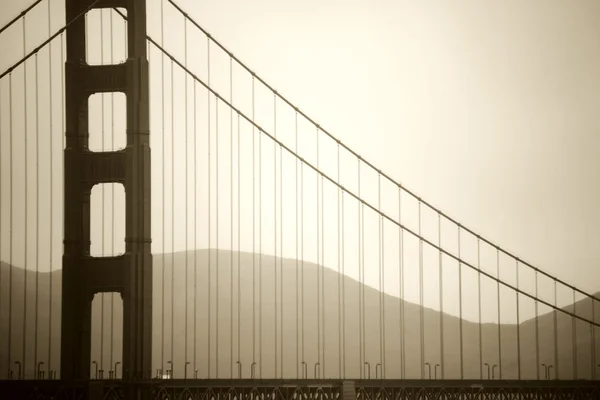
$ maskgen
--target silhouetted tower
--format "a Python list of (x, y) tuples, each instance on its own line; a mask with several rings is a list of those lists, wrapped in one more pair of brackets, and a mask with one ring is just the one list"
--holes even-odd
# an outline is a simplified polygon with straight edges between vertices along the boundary
[[(149, 96), (148, 63), (146, 51), (146, 0), (100, 0), (94, 8), (122, 7), (127, 10), (128, 59), (125, 63), (116, 65), (89, 66), (86, 62), (86, 39), (85, 18), (80, 18), (67, 28), (67, 58), (65, 66), (66, 106), (66, 147), (64, 151), (65, 180), (64, 193), (64, 243), (62, 300), (61, 379), (88, 379), (90, 375), (91, 305), (94, 294), (101, 292), (119, 292), (123, 300), (123, 379), (151, 378), (152, 279), (150, 197)], [(90, 257), (90, 212), (91, 188), (98, 183), (123, 183), (126, 195), (126, 252), (122, 257)], [(91, 94), (121, 92), (126, 95), (127, 115), (127, 146), (124, 150), (108, 152), (89, 152), (88, 99)], [(66, 22), (71, 21), (90, 6), (95, 0), (66, 0)]]

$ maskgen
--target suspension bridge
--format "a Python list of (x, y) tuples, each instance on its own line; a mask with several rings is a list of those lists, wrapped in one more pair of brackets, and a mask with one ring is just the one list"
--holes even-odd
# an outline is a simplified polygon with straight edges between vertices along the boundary
[[(279, 93), (213, 37), (174, 0), (146, 4), (146, 0), (64, 0), (38, 0), (1, 28), (0, 36), (21, 31), (0, 77), (0, 387), (2, 398), (177, 399), (191, 398), (280, 399), (554, 398), (599, 399), (597, 296), (548, 274), (459, 223), (360, 156)], [(148, 21), (160, 20), (160, 29), (147, 30)]]

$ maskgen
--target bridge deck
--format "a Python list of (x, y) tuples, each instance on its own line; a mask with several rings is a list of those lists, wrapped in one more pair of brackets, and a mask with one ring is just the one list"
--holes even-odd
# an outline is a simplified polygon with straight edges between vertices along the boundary
[(300, 380), (270, 379), (155, 379), (132, 382), (113, 380), (65, 381), (59, 380), (24, 380), (0, 381), (1, 399), (52, 399), (56, 398), (73, 399), (121, 399), (130, 398), (126, 395), (134, 386), (144, 391), (142, 398), (168, 400), (174, 399), (231, 400), (301, 400), (383, 400), (452, 399), (467, 398), (471, 400), (499, 399), (575, 398), (585, 400), (600, 400), (600, 381), (570, 380), (482, 380), (361, 380), (349, 381), (354, 383), (354, 396), (348, 396), (346, 389), (342, 394), (343, 381), (338, 379), (327, 380), (311, 379)]

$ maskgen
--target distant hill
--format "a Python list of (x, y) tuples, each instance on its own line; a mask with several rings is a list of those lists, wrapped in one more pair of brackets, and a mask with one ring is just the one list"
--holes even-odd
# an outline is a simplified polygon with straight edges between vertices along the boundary
[[(296, 310), (296, 261), (262, 255), (262, 296), (259, 296), (259, 255), (254, 255), (256, 270), (256, 338), (253, 349), (252, 276), (254, 254), (240, 253), (240, 359), (245, 377), (249, 377), (253, 351), (257, 362), (256, 375), (267, 378), (277, 376), (295, 378), (303, 359), (307, 363), (308, 376), (313, 377), (318, 347), (323, 348), (317, 341), (317, 265), (304, 262), (304, 358), (302, 358), (302, 324)], [(208, 250), (154, 255), (153, 357), (154, 371), (172, 359), (176, 376), (183, 376), (185, 349), (185, 291), (187, 282), (188, 294), (187, 318), (189, 375), (193, 376), (194, 346), (194, 255), (197, 275), (196, 364), (200, 378), (208, 375), (207, 356), (209, 320), (208, 315)], [(38, 359), (48, 364), (48, 346), (52, 348), (51, 369), (58, 369), (60, 352), (60, 316), (61, 270), (52, 273), (52, 295), (50, 299), (50, 273), (40, 273), (37, 283), (38, 309), (36, 314), (36, 273), (12, 267), (12, 361), (21, 359), (25, 337), (28, 375), (34, 374), (35, 320), (37, 315)], [(440, 312), (424, 308), (424, 357), (421, 361), (420, 334), (420, 306), (385, 294), (382, 298), (385, 308), (385, 373), (387, 378), (399, 378), (401, 373), (400, 328), (400, 306), (404, 304), (405, 324), (405, 372), (407, 378), (420, 378), (422, 364), (429, 361), (434, 375), (434, 365), (440, 363)], [(237, 253), (233, 252), (233, 300), (231, 294), (231, 252), (211, 250), (210, 376), (214, 378), (218, 359), (219, 378), (237, 377), (238, 345)], [(321, 332), (325, 355), (320, 361), (321, 377), (333, 378), (339, 377), (338, 280), (345, 286), (345, 352), (346, 376), (359, 376), (359, 282), (324, 268), (325, 328)], [(380, 362), (379, 304), (381, 292), (365, 285), (365, 361), (370, 362), (372, 378), (376, 373), (376, 364)], [(447, 379), (460, 377), (459, 318), (444, 314), (444, 374)], [(558, 378), (573, 379), (572, 340), (572, 318), (558, 313)], [(7, 375), (9, 265), (2, 262), (0, 272), (0, 378)], [(463, 321), (464, 378), (480, 378), (479, 330), (477, 322)], [(524, 380), (536, 378), (535, 319), (520, 323), (521, 357), (521, 375)], [(517, 325), (501, 324), (500, 328), (502, 352), (502, 377), (508, 379), (517, 377)], [(577, 376), (583, 380), (591, 378), (591, 332), (588, 324), (577, 322)], [(539, 316), (539, 363), (554, 364), (554, 313)], [(482, 363), (498, 364), (498, 324), (482, 324)], [(110, 295), (105, 295), (103, 361), (106, 376), (110, 368)], [(115, 297), (113, 362), (120, 361), (122, 315), (119, 296)], [(100, 304), (94, 306), (92, 359), (100, 361)], [(171, 266), (176, 265), (174, 285), (174, 351), (171, 355)], [(283, 266), (283, 303), (279, 303), (281, 275), (277, 275), (277, 299), (275, 299), (274, 261)], [(578, 315), (591, 315), (591, 302), (584, 300), (577, 304)], [(165, 261), (164, 312), (162, 305), (163, 257)], [(27, 306), (27, 326), (23, 335), (24, 302)], [(219, 285), (216, 280), (216, 255), (219, 259)], [(48, 336), (50, 311), (52, 315), (51, 340)], [(597, 331), (595, 347), (600, 348), (600, 332)], [(262, 318), (259, 318), (258, 306), (262, 305)], [(259, 330), (262, 338), (262, 352), (258, 337)], [(217, 292), (219, 329), (217, 334)], [(233, 302), (233, 324), (231, 318), (231, 298)], [(25, 274), (27, 278), (27, 289), (24, 293)], [(483, 377), (487, 378), (487, 369), (483, 369)], [(186, 258), (189, 266), (186, 280)], [(297, 342), (300, 356), (296, 358)]]

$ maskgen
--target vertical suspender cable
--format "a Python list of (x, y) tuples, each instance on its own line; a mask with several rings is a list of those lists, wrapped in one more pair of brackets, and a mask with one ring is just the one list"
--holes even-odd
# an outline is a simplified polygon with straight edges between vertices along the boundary
[[(1, 89), (2, 85), (2, 81), (0, 79), (0, 260), (2, 260), (2, 254), (3, 256), (2, 248), (3, 250), (2, 241), (2, 233), (3, 229), (2, 210), (2, 172), (2, 134), (2, 94)], [(3, 307), (2, 306), (2, 285), (0, 285), (0, 319), (1, 321)], [(3, 268), (0, 268), (0, 281), (4, 282), (3, 281), (2, 272)], [(0, 330), (0, 343), (3, 343), (2, 339), (3, 339), (2, 330)], [(0, 372), (0, 380), (2, 376), (2, 372)], [(50, 277), (51, 275), (51, 270), (50, 271)], [(52, 265), (50, 264), (50, 269)]]
[[(64, 134), (66, 125), (66, 110), (64, 106), (66, 101), (65, 100), (66, 95), (65, 78), (65, 70), (61, 67), (60, 72), (61, 82), (60, 80), (61, 94), (61, 136), (62, 140), (61, 141), (62, 144), (61, 151), (66, 147), (66, 135)], [(66, 42), (66, 38), (61, 34), (60, 38), (61, 38), (60, 42), (61, 66), (66, 65), (65, 64), (65, 58), (64, 43)], [(65, 228), (64, 223), (64, 217), (61, 226), (61, 237), (64, 237), (64, 232)], [(61, 177), (64, 176), (64, 163), (60, 163), (61, 167)], [(60, 181), (64, 188), (64, 181), (61, 179)], [(65, 193), (62, 190), (61, 193)]]
[[(211, 177), (211, 161), (210, 157), (211, 153), (211, 136), (210, 121), (211, 117), (210, 102), (210, 90), (207, 90), (207, 145), (208, 155), (207, 159), (208, 193), (207, 210), (208, 246), (207, 251), (208, 260), (207, 269), (208, 267), (207, 292), (208, 297), (207, 304), (207, 349), (206, 353), (207, 363), (207, 377), (210, 378), (211, 368), (211, 339), (211, 277), (211, 250)], [(210, 89), (210, 37), (207, 35), (207, 84)]]
[[(174, 110), (174, 99), (175, 95), (174, 80), (174, 64), (171, 60), (171, 141), (171, 157), (172, 161), (171, 172), (171, 195), (171, 204), (172, 208), (171, 213), (171, 264), (171, 361), (174, 361), (174, 324), (175, 320), (174, 317), (175, 309), (174, 305), (175, 277), (175, 208), (175, 161), (174, 163), (175, 155), (174, 149), (175, 147), (175, 128), (174, 123), (175, 119)], [(175, 367), (174, 364), (171, 364), (171, 378), (175, 375), (174, 371)]]
[[(337, 259), (338, 263), (338, 283), (337, 287), (338, 299), (338, 374), (339, 378), (343, 379), (342, 370), (342, 354), (343, 350), (342, 345), (342, 333), (343, 327), (342, 323), (341, 310), (342, 299), (341, 294), (341, 282), (343, 275), (341, 269), (341, 262), (340, 233), (341, 235), (340, 226), (341, 221), (340, 200), (342, 191), (338, 187), (337, 192), (337, 223), (338, 255)], [(340, 147), (338, 142), (337, 149), (337, 182), (341, 184), (340, 177)]]
[[(577, 322), (575, 317), (572, 317), (572, 342), (573, 364), (573, 379), (578, 379), (578, 368), (577, 345)], [(576, 292), (577, 291), (573, 290), (573, 314), (576, 315)]]
[[(553, 314), (554, 336), (554, 363), (556, 368), (555, 371), (555, 378), (559, 380), (559, 374), (560, 368), (559, 368), (558, 345), (558, 324), (557, 315), (558, 311), (557, 296), (557, 281), (558, 280), (554, 279), (554, 309)], [(539, 378), (539, 371), (537, 377)], [(537, 299), (537, 294), (536, 297)]]
[[(188, 209), (189, 205), (188, 182), (188, 154), (189, 150), (188, 145), (188, 74), (186, 73), (184, 78), (185, 108), (184, 114), (185, 126), (184, 130), (185, 136), (184, 142), (185, 152), (185, 210), (184, 214), (185, 224), (185, 288), (184, 292), (185, 302), (184, 311), (185, 309), (184, 328), (185, 335), (184, 342), (184, 377), (187, 378), (188, 348), (188, 288), (189, 284), (188, 275), (188, 255), (189, 251), (188, 242)], [(187, 18), (184, 18), (184, 62), (187, 69), (188, 66), (187, 26)]]
[[(3, 160), (2, 151), (3, 147), (2, 146), (2, 94), (1, 89), (2, 85), (2, 81), (0, 79), (0, 260), (2, 260), (3, 253), (2, 250), (3, 249), (2, 242), (3, 221), (2, 216), (2, 177), (2, 158)], [(2, 289), (3, 285), (0, 285), (0, 320), (1, 320), (3, 308), (2, 305)], [(3, 336), (2, 334), (3, 330), (0, 330), (0, 343), (3, 343)], [(3, 268), (0, 268), (0, 281), (5, 282), (1, 279), (3, 279), (2, 272)], [(0, 372), (0, 380), (2, 376), (2, 372)], [(50, 270), (50, 277), (51, 275), (51, 269)], [(50, 269), (52, 265), (50, 264)], [(50, 330), (49, 333), (50, 336)]]
[[(36, 98), (36, 144), (35, 148), (36, 154), (36, 252), (35, 261), (36, 267), (35, 290), (35, 314), (34, 337), (34, 366), (38, 366), (38, 331), (39, 309), (39, 237), (40, 239), (39, 230), (40, 209), (39, 202), (39, 196), (40, 184), (39, 175), (40, 171), (39, 166), (39, 90), (39, 71), (38, 52), (35, 55), (35, 76)], [(36, 375), (33, 377), (37, 379)]]
[[(52, 41), (48, 45), (48, 103), (50, 107), (49, 119), (50, 139), (49, 153), (50, 165), (50, 220), (48, 236), (50, 239), (49, 269), (48, 296), (48, 379), (53, 378), (50, 376), (52, 369), (52, 303), (53, 305), (52, 295), (54, 272), (53, 268), (54, 264), (54, 186), (54, 128), (54, 123), (52, 104), (53, 106), (52, 89)], [(49, 1), (48, 4), (48, 37), (52, 36), (52, 13)]]
[[(162, 275), (161, 316), (161, 371), (165, 364), (164, 354), (165, 350), (165, 280), (166, 258), (166, 233), (165, 215), (166, 203), (165, 199), (166, 173), (165, 163), (166, 153), (166, 137), (165, 116), (166, 112), (165, 103), (165, 85), (164, 72), (165, 66), (164, 51), (161, 57), (161, 88), (162, 112), (161, 116), (162, 126), (162, 197), (162, 258), (162, 262), (161, 271)], [(164, 46), (164, 2), (161, 1), (161, 45)]]
[(219, 372), (219, 278), (220, 274), (219, 267), (219, 139), (219, 98), (215, 96), (215, 156), (216, 160), (215, 173), (215, 197), (216, 221), (215, 225), (216, 235), (215, 243), (216, 273), (215, 302), (215, 333), (216, 331), (215, 340), (215, 376), (218, 380)]
[[(110, 351), (109, 362), (111, 366), (115, 365), (114, 360), (114, 293), (110, 293), (110, 314), (111, 318), (110, 331)], [(115, 256), (115, 186), (114, 182), (111, 186), (111, 255)], [(114, 121), (115, 117), (114, 96), (114, 92), (111, 92), (110, 96), (111, 100), (111, 150), (115, 151), (114, 136), (114, 131), (115, 125)], [(109, 18), (110, 26), (110, 38), (109, 42), (110, 46), (110, 64), (114, 64), (113, 43), (113, 19), (114, 15), (113, 10), (109, 11), (110, 19)], [(115, 367), (114, 374), (114, 378), (117, 379), (117, 372)]]
[(238, 169), (237, 178), (237, 184), (238, 188), (237, 192), (238, 196), (237, 202), (238, 210), (237, 214), (238, 216), (238, 230), (237, 273), (237, 288), (238, 292), (237, 315), (237, 359), (241, 364), (241, 264), (240, 260), (241, 256), (241, 178), (240, 180), (241, 170), (240, 145), (241, 136), (240, 133), (240, 115), (238, 112), (237, 117), (237, 165)]
[[(345, 233), (344, 224), (345, 220), (344, 195), (344, 191), (341, 191), (341, 222), (340, 226), (341, 234), (341, 267), (342, 275), (341, 273), (342, 285), (342, 322), (341, 326), (342, 332), (342, 378), (346, 380), (346, 345), (345, 347), (346, 340), (345, 329), (346, 325), (345, 314), (346, 309), (345, 298), (345, 285), (346, 281), (345, 268)], [(339, 160), (340, 144), (338, 141), (338, 172), (339, 170)]]
[[(322, 328), (321, 332), (322, 352), (321, 359), (322, 357), (321, 365), (319, 369), (319, 377), (324, 377), (325, 375), (326, 362), (325, 351), (325, 305), (324, 288), (325, 284), (324, 277), (325, 270), (324, 269), (324, 226), (325, 222), (324, 213), (324, 203), (323, 180), (323, 175), (320, 176), (321, 186), (321, 232), (321, 300), (321, 315), (322, 323), (321, 321)], [(318, 128), (317, 126), (317, 138), (318, 136)]]
[(464, 351), (463, 328), (463, 311), (462, 280), (462, 271), (461, 252), (461, 227), (462, 226), (458, 225), (458, 253), (459, 263), (458, 267), (459, 275), (459, 317), (460, 355), (460, 367), (461, 379), (464, 379)]
[(194, 378), (197, 379), (196, 373), (197, 367), (197, 343), (198, 339), (197, 334), (197, 322), (198, 318), (197, 311), (197, 286), (198, 282), (197, 277), (197, 255), (198, 251), (197, 230), (197, 205), (198, 201), (197, 162), (197, 112), (197, 84), (195, 80), (193, 83), (193, 107), (194, 111), (193, 114), (194, 132), (193, 136), (194, 158), (194, 171), (193, 175), (194, 185), (194, 195), (193, 199), (194, 209), (194, 226), (193, 230), (194, 234), (194, 255), (193, 259), (194, 267), (194, 306), (193, 304), (194, 342), (193, 348), (194, 356), (194, 360), (193, 364), (194, 368)]
[(9, 210), (9, 280), (8, 303), (9, 312), (8, 319), (8, 333), (7, 356), (7, 362), (8, 374), (10, 377), (10, 371), (12, 360), (12, 317), (13, 271), (13, 189), (13, 164), (14, 160), (13, 156), (14, 152), (13, 143), (12, 139), (14, 130), (13, 129), (12, 77), (12, 72), (9, 75), (9, 99), (8, 103), (9, 107), (9, 155), (10, 159), (9, 164), (9, 197), (10, 201)]
[[(230, 378), (233, 378), (234, 352), (233, 337), (234, 301), (233, 297), (234, 289), (234, 273), (233, 269), (234, 251), (234, 214), (233, 210), (234, 200), (233, 196), (234, 190), (234, 172), (233, 149), (233, 108), (230, 107)], [(232, 57), (229, 55), (230, 67), (230, 101), (233, 105), (233, 90), (232, 67)]]
[(440, 249), (439, 254), (438, 264), (439, 270), (439, 303), (440, 311), (439, 315), (440, 335), (440, 369), (441, 379), (444, 379), (444, 365), (445, 367), (444, 358), (444, 318), (443, 295), (443, 277), (442, 264), (443, 266), (442, 254), (441, 247), (442, 249), (441, 234), (441, 216), (438, 212), (438, 245)]
[[(324, 200), (323, 181), (323, 177), (324, 176), (320, 175), (321, 185), (321, 309), (322, 329), (321, 333), (322, 337), (321, 339), (322, 343), (322, 371), (319, 367), (319, 376), (325, 377), (326, 360), (325, 351), (325, 305), (325, 299), (324, 295), (325, 293), (324, 286), (325, 288), (324, 272), (325, 274), (324, 265), (324, 226), (325, 222), (324, 211)], [(317, 126), (317, 138), (318, 136), (318, 128)]]
[[(23, 63), (24, 71), (24, 82), (23, 86), (24, 90), (24, 170), (24, 233), (23, 241), (24, 257), (24, 268), (23, 272), (24, 276), (23, 303), (23, 320), (22, 343), (22, 376), (25, 377), (27, 369), (26, 367), (27, 361), (26, 353), (27, 347), (27, 333), (26, 329), (27, 323), (27, 309), (28, 257), (28, 184), (28, 134), (27, 97), (27, 63)], [(23, 20), (23, 49), (24, 57), (26, 54), (26, 19), (24, 15)]]
[(535, 281), (535, 299), (536, 297), (535, 304), (535, 331), (536, 353), (536, 376), (538, 380), (541, 379), (540, 374), (540, 357), (539, 334), (539, 319), (538, 300), (537, 302), (538, 296), (538, 275), (536, 270), (534, 277)]
[(283, 226), (284, 228), (283, 219), (283, 204), (284, 206), (283, 197), (283, 150), (280, 144), (279, 148), (280, 150), (280, 186), (279, 184), (280, 192), (280, 261), (280, 325), (281, 334), (280, 347), (280, 369), (281, 367), (280, 377), (283, 378), (284, 364), (284, 358), (283, 354), (284, 344), (284, 307), (283, 296), (284, 292), (283, 265)]
[[(274, 300), (273, 304), (274, 310), (274, 374), (277, 379), (278, 371), (278, 336), (277, 327), (278, 323), (277, 308), (277, 280), (278, 276), (277, 271), (277, 145), (276, 141), (273, 141), (273, 180), (274, 185), (273, 189), (274, 205), (273, 209), (274, 215), (274, 223), (273, 227), (274, 231), (274, 256), (273, 260), (274, 278)], [(274, 113), (274, 130), (273, 130), (275, 138), (277, 138), (277, 131), (276, 129), (277, 125), (276, 120), (277, 106), (277, 96), (274, 92), (273, 100), (274, 99), (273, 107)]]
[(259, 377), (262, 378), (262, 344), (263, 340), (262, 329), (262, 269), (262, 261), (262, 177), (262, 140), (263, 132), (259, 129), (259, 143), (258, 147), (259, 155), (258, 161), (259, 165), (259, 205), (258, 209), (259, 215), (259, 280), (258, 284), (259, 288), (259, 336), (258, 334), (259, 344), (258, 357)]
[(478, 279), (478, 284), (477, 288), (478, 292), (478, 323), (479, 345), (479, 362), (480, 376), (480, 380), (483, 380), (483, 355), (482, 332), (482, 314), (481, 310), (482, 306), (481, 293), (481, 268), (480, 247), (481, 241), (479, 235), (477, 238), (477, 257)]
[[(596, 355), (595, 332), (595, 326), (590, 323), (591, 355), (591, 360), (590, 358), (591, 366), (591, 374), (592, 380), (596, 378)], [(590, 298), (592, 305), (592, 321), (595, 322), (595, 300)]]
[[(385, 379), (386, 362), (385, 361), (385, 313), (385, 282), (384, 259), (384, 221), (382, 216), (379, 216), (379, 238), (380, 250), (379, 248), (380, 278), (379, 286), (380, 292), (380, 357), (382, 365), (382, 378)], [(378, 175), (378, 209), (381, 213), (381, 172)]]
[[(252, 169), (253, 181), (252, 190), (253, 208), (252, 216), (253, 220), (252, 225), (253, 250), (252, 257), (252, 274), (253, 278), (252, 289), (253, 298), (252, 303), (253, 304), (252, 313), (253, 326), (252, 331), (252, 365), (254, 365), (256, 361), (256, 242), (255, 238), (256, 234), (256, 188), (255, 159), (256, 155), (255, 146), (256, 135), (254, 122), (252, 125)], [(252, 123), (255, 119), (255, 78), (252, 74)]]
[[(319, 209), (319, 175), (317, 172), (316, 175), (316, 232), (317, 266), (317, 284), (316, 289), (317, 293), (317, 363), (321, 364), (321, 305), (320, 276), (321, 272), (320, 249)], [(319, 170), (319, 141), (318, 126), (316, 132), (316, 162), (317, 170)]]
[[(517, 371), (518, 379), (521, 380), (521, 351), (520, 328), (520, 316), (519, 297), (519, 293), (517, 290), (516, 295), (516, 306), (517, 322), (516, 326), (517, 334)], [(519, 261), (520, 260), (516, 259), (516, 286), (519, 290)]]
[(302, 331), (301, 339), (302, 345), (302, 356), (303, 364), (305, 361), (305, 330), (304, 299), (305, 295), (304, 286), (304, 189), (304, 164), (305, 163), (301, 162), (300, 167), (300, 177), (301, 185), (300, 183), (301, 213), (301, 279), (301, 309)]
[(499, 248), (497, 248), (497, 275), (498, 279), (497, 286), (497, 297), (498, 319), (498, 359), (499, 375), (499, 379), (502, 379), (502, 351), (501, 330), (501, 311), (500, 306), (501, 308), (500, 297), (500, 280), (499, 282), (500, 277), (499, 272), (500, 270), (499, 253), (500, 255)]
[[(299, 274), (299, 247), (298, 232), (299, 228), (298, 207), (298, 197), (299, 193), (298, 186), (298, 159), (294, 159), (295, 167), (295, 204), (296, 218), (295, 222), (296, 256), (296, 269), (295, 267), (296, 277), (295, 281), (296, 285), (296, 377), (298, 380), (300, 376), (299, 373), (300, 360), (299, 353), (299, 313), (299, 281), (300, 283)], [(295, 109), (295, 152), (298, 153), (298, 111)]]
[[(61, 112), (61, 129), (62, 145), (61, 152), (66, 146), (66, 101), (65, 68), (61, 68), (61, 80), (60, 84), (61, 88), (61, 103), (62, 107)], [(61, 44), (60, 48), (61, 58), (61, 66), (65, 66), (65, 50), (66, 36), (63, 34), (61, 34)], [(61, 230), (61, 237), (64, 237), (65, 227), (65, 220), (66, 219), (62, 218)], [(64, 177), (64, 163), (60, 163), (61, 167), (61, 177)], [(64, 181), (65, 180), (61, 179), (62, 184), (64, 188)], [(64, 195), (64, 191), (60, 191), (63, 193), (63, 197)], [(60, 360), (59, 362), (59, 369), (60, 367)], [(63, 198), (63, 204), (64, 202), (64, 197)]]
[(365, 284), (366, 286), (365, 277), (365, 238), (364, 205), (361, 200), (359, 204), (361, 215), (361, 231), (362, 239), (360, 244), (362, 260), (361, 261), (362, 266), (361, 295), (362, 304), (361, 308), (362, 320), (362, 342), (361, 342), (363, 357), (363, 362), (365, 362), (367, 358), (366, 351), (366, 325), (365, 302)]
[(423, 292), (424, 288), (423, 269), (423, 255), (422, 228), (421, 208), (422, 204), (419, 198), (418, 205), (418, 224), (419, 246), (419, 253), (418, 257), (419, 269), (419, 291), (420, 331), (419, 343), (420, 345), (420, 355), (421, 379), (425, 379), (425, 354), (424, 331), (424, 299)]
[[(359, 368), (360, 372), (359, 377), (363, 380), (364, 371), (363, 346), (362, 313), (362, 265), (362, 250), (361, 241), (362, 237), (361, 232), (361, 203), (357, 201), (358, 221), (357, 219), (358, 243), (357, 247), (358, 249), (358, 262), (359, 284), (358, 308), (359, 322)], [(357, 157), (358, 198), (361, 198), (361, 186), (360, 171), (361, 159)]]
[[(383, 333), (382, 296), (383, 296), (382, 281), (382, 253), (381, 249), (382, 243), (382, 237), (381, 233), (382, 227), (382, 215), (377, 215), (378, 223), (378, 279), (379, 301), (379, 358), (381, 363), (383, 363), (383, 339), (382, 341)], [(382, 174), (378, 173), (378, 203), (377, 208), (380, 213), (381, 211), (381, 175)], [(378, 373), (376, 370), (376, 375)]]
[(405, 350), (405, 310), (404, 287), (404, 237), (403, 235), (404, 231), (401, 225), (402, 219), (402, 191), (401, 187), (398, 187), (398, 191), (399, 227), (399, 264), (400, 268), (399, 275), (399, 294), (400, 292), (399, 301), (400, 325), (400, 348), (401, 358), (400, 373), (401, 379), (406, 379), (405, 368), (405, 361), (406, 357)]
[[(104, 370), (104, 335), (105, 293), (101, 293), (100, 297), (101, 305), (100, 338), (100, 369)], [(100, 190), (102, 202), (101, 215), (101, 255), (105, 257), (105, 185), (100, 185)], [(105, 113), (104, 94), (100, 94), (101, 108), (101, 151), (105, 152)], [(104, 9), (100, 9), (100, 42), (101, 64), (104, 64), (105, 59), (104, 52)], [(88, 52), (88, 61), (89, 59), (89, 50), (90, 46), (86, 42), (86, 52)], [(86, 33), (86, 39), (90, 36), (88, 31)], [(89, 31), (89, 25), (86, 25)]]

